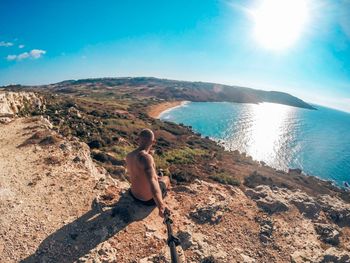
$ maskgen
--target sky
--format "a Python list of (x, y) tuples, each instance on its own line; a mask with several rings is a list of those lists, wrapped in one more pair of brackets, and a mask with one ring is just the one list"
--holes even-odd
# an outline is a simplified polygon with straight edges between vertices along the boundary
[(70, 79), (105, 77), (148, 76), (181, 80), (206, 81), (243, 86), (259, 89), (284, 91), (312, 103), (319, 104), (350, 112), (350, 0), (179, 0), (175, 1), (153, 0), (94, 0), (50, 0), (0, 0), (0, 85), (17, 84), (48, 84)]

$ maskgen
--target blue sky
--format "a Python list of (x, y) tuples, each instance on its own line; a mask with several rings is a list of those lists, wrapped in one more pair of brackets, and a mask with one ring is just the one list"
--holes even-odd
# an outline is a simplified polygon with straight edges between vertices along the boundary
[[(308, 101), (344, 110), (350, 112), (350, 0), (284, 0), (286, 4), (298, 2), (308, 7), (304, 10), (289, 8), (287, 25), (282, 9), (276, 5), (271, 12), (271, 6), (276, 0), (231, 1), (227, 0), (214, 1), (204, 0), (171, 1), (157, 0), (148, 1), (134, 0), (123, 1), (113, 0), (92, 1), (88, 0), (33, 1), (17, 0), (0, 0), (0, 86), (13, 83), (28, 84), (41, 84), (52, 83), (64, 80), (95, 77), (150, 76), (175, 79), (207, 81), (244, 86), (261, 89), (286, 91)], [(262, 33), (276, 41), (269, 46), (263, 40)], [(305, 22), (298, 27), (295, 39), (288, 40), (301, 20)], [(283, 48), (276, 46), (284, 38), (291, 42)], [(302, 13), (307, 9), (307, 18), (302, 19)], [(260, 40), (257, 31), (263, 24), (264, 28), (260, 33)], [(277, 19), (271, 21), (265, 19), (272, 16)], [(265, 4), (269, 11), (259, 7)]]

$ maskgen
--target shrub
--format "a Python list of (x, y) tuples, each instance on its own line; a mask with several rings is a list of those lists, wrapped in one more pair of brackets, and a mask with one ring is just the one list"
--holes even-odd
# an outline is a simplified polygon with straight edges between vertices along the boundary
[(265, 185), (273, 185), (273, 182), (271, 178), (269, 177), (264, 176), (257, 171), (253, 171), (248, 177), (245, 177), (244, 181), (244, 185), (248, 187), (254, 188), (255, 187), (262, 184)]
[(168, 167), (168, 164), (166, 160), (160, 156), (158, 155), (154, 155), (154, 157), (153, 155), (156, 166), (157, 169), (162, 169), (167, 171)]
[(90, 141), (88, 144), (88, 146), (92, 149), (98, 149), (102, 147), (103, 145), (101, 140), (92, 140), (94, 141)]
[(112, 150), (116, 158), (119, 159), (123, 160), (127, 157), (125, 156), (134, 149), (134, 147), (127, 145), (115, 145), (117, 146), (113, 146), (111, 150)]
[(209, 177), (209, 178), (215, 181), (225, 185), (239, 186), (240, 185), (240, 181), (236, 178), (235, 178), (228, 174), (223, 172), (224, 173), (220, 173), (210, 176)]
[(93, 159), (94, 159), (100, 162), (104, 163), (108, 162), (108, 155), (102, 152), (93, 152), (92, 155)]
[(171, 150), (165, 153), (164, 156), (165, 160), (170, 163), (175, 164), (191, 164), (195, 163), (195, 160), (196, 156), (202, 156), (206, 154), (206, 151), (201, 149), (192, 149), (188, 147), (183, 147), (185, 148)]
[(174, 179), (178, 182), (191, 182), (197, 177), (194, 174), (188, 171), (182, 170), (177, 170), (172, 173), (172, 179)]

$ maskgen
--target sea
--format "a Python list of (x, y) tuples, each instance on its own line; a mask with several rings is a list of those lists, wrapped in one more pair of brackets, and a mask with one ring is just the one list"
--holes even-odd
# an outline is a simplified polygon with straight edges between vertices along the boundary
[(160, 119), (190, 126), (203, 136), (208, 136), (225, 147), (229, 151), (238, 150), (251, 156), (254, 160), (261, 161), (274, 168), (286, 171), (290, 168), (300, 168), (306, 174), (316, 176), (322, 179), (332, 181), (338, 186), (343, 187), (350, 182), (350, 114), (340, 111), (316, 105), (312, 105), (318, 110), (312, 110), (271, 103), (250, 104), (222, 102), (187, 102), (182, 105), (165, 111), (160, 115)]

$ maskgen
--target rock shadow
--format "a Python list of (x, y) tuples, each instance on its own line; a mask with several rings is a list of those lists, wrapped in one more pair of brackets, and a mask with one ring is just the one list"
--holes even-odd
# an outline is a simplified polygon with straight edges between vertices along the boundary
[(148, 216), (155, 207), (147, 207), (137, 203), (133, 200), (126, 191), (113, 206), (101, 207), (93, 202), (92, 209), (77, 219), (59, 229), (50, 235), (40, 244), (35, 253), (20, 261), (21, 263), (55, 262), (63, 262), (68, 263), (77, 261), (81, 257), (87, 254), (99, 244), (113, 236), (123, 229), (129, 224), (133, 222), (142, 220)]

